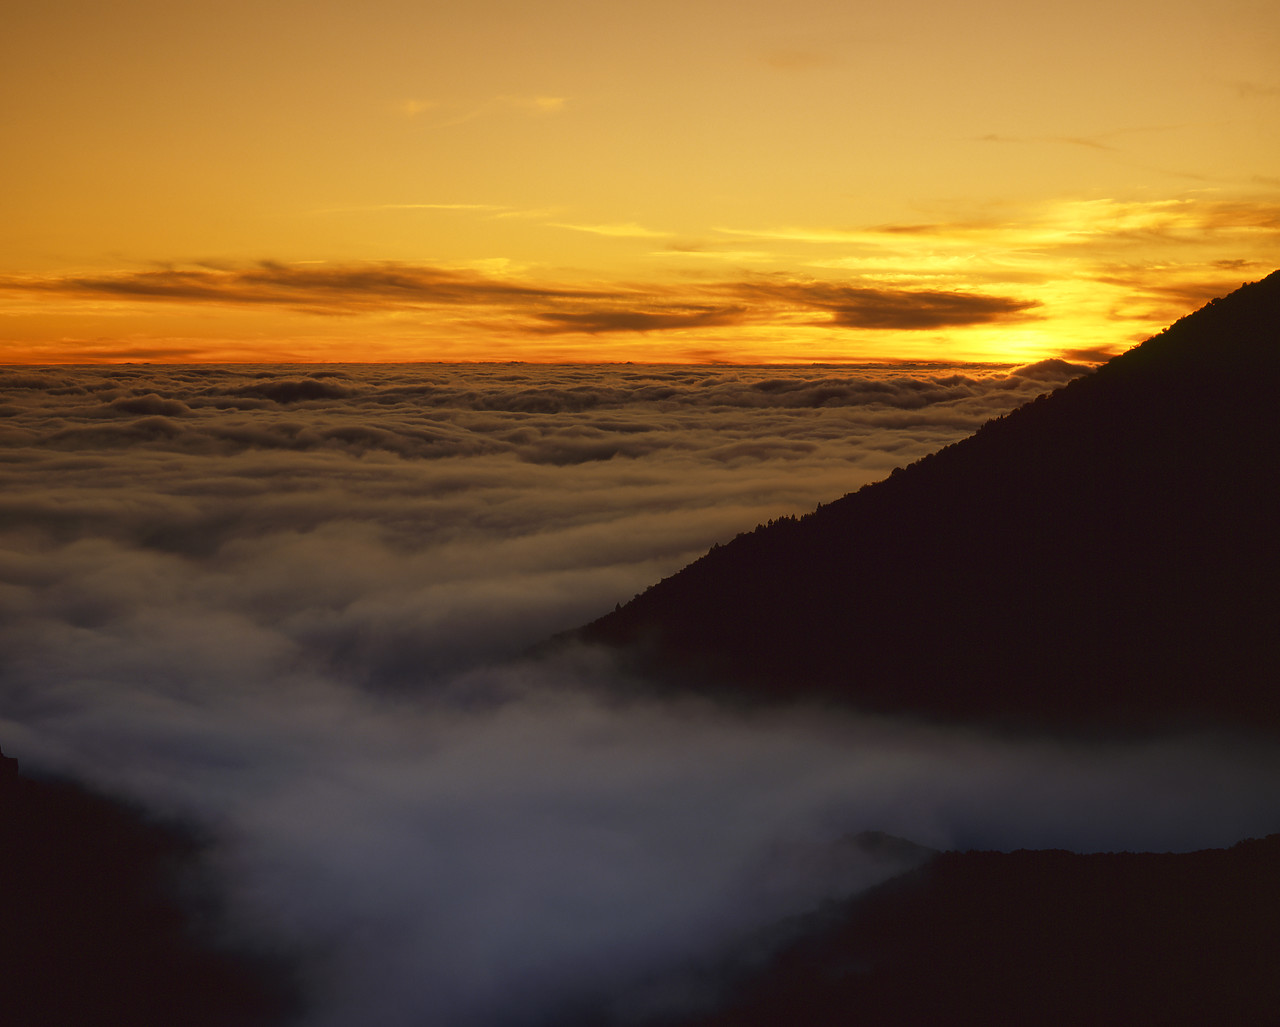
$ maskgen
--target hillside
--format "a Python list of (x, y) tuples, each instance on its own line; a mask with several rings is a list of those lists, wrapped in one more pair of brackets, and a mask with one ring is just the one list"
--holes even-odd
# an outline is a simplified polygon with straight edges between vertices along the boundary
[(227, 948), (209, 927), (218, 919), (210, 883), (201, 875), (201, 840), (182, 826), (151, 821), (138, 810), (70, 783), (26, 778), (17, 773), (16, 761), (0, 755), (0, 876), (5, 888), (4, 921), (0, 934), (0, 991), (4, 1004), (3, 1023), (29, 1027), (171, 1027), (257, 1027), (286, 1022), (298, 1008), (292, 969), (284, 960)]
[(1280, 853), (1280, 835), (1221, 849), (1179, 854), (1127, 853), (1078, 854), (1060, 851), (949, 852), (872, 890), (805, 919), (800, 936), (747, 976), (721, 985), (728, 998), (713, 1011), (663, 1020), (667, 1027), (770, 1027), (781, 1022), (830, 1027), (856, 1022), (878, 1025), (961, 1027), (996, 1024), (1196, 1025), (1269, 1023), (1279, 1002), (1280, 888), (1275, 870)]
[(1279, 271), (1197, 311), (1089, 375), (984, 426), (977, 434), (799, 519), (774, 522), (721, 546), (624, 606), (565, 638), (616, 647), (630, 668), (662, 688), (707, 690), (738, 699), (823, 699), (872, 710), (1017, 724), (1119, 727), (1219, 723), (1280, 729), (1280, 644), (1275, 627), (1280, 551), (1275, 535), (1280, 518), (1280, 276)]

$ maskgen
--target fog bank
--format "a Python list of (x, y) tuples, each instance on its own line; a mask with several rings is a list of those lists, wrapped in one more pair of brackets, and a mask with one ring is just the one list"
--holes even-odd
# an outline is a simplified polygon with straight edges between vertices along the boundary
[(1279, 829), (1280, 761), (1271, 747), (1233, 738), (1185, 737), (1093, 744), (1016, 740), (819, 710), (731, 712), (703, 703), (636, 700), (606, 654), (582, 650), (539, 662), (517, 659), (530, 643), (590, 619), (739, 531), (836, 497), (958, 437), (1079, 369), (1048, 364), (1011, 375), (1007, 369), (409, 368), (62, 368), (0, 371), (0, 743), (34, 772), (64, 773), (211, 831), (210, 859), (231, 906), (231, 932), (293, 952), (306, 972), (313, 1027), (531, 1024), (598, 995), (627, 996), (640, 981), (721, 949), (752, 930), (878, 880), (896, 868), (831, 846), (859, 830), (882, 830), (937, 847), (1187, 850)]

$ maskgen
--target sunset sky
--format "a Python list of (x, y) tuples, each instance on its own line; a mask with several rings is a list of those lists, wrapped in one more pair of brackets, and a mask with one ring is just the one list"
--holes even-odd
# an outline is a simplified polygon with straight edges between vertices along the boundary
[(1140, 0), (1063, 4), (913, 2), (891, 5), (765, 0), (470, 2), (232, 0), (216, 5), (48, 0), (9, 11), (0, 41), (0, 121), (6, 143), (0, 186), (0, 362), (21, 363), (114, 361), (573, 360), (812, 362), (895, 359), (1024, 361), (1117, 352), (1199, 305), (1280, 265), (1280, 7), (1268, 0)]

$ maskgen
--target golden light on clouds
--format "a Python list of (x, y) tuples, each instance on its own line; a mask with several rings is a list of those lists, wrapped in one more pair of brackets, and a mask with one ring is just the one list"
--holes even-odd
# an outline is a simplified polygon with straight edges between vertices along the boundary
[(0, 358), (13, 362), (129, 359), (360, 360), (446, 359), (823, 361), (910, 358), (1016, 360), (1068, 352), (1120, 350), (1202, 302), (1280, 265), (1280, 10), (1232, 0), (1029, 9), (995, 1), (839, 10), (818, 0), (744, 5), (707, 0), (628, 7), (562, 0), (535, 6), (498, 0), (448, 10), (401, 2), (241, 2), (201, 10), (130, 0), (110, 9), (67, 0), (16, 13), (0, 43), (0, 111), (11, 153), (0, 173)]

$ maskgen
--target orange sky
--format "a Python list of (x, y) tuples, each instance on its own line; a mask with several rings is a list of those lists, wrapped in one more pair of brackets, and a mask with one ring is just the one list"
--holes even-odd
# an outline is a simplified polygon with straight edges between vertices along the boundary
[(448, 360), (827, 361), (905, 358), (1004, 360), (1121, 349), (1203, 302), (1280, 267), (1280, 9), (1270, 0), (1137, 0), (1048, 5), (996, 0), (869, 5), (812, 0), (695, 0), (426, 3), (397, 0), (230, 0), (213, 6), (139, 0), (46, 0), (9, 12), (0, 42), (0, 124), (7, 144), (0, 182), (0, 361), (15, 362), (126, 360)]

